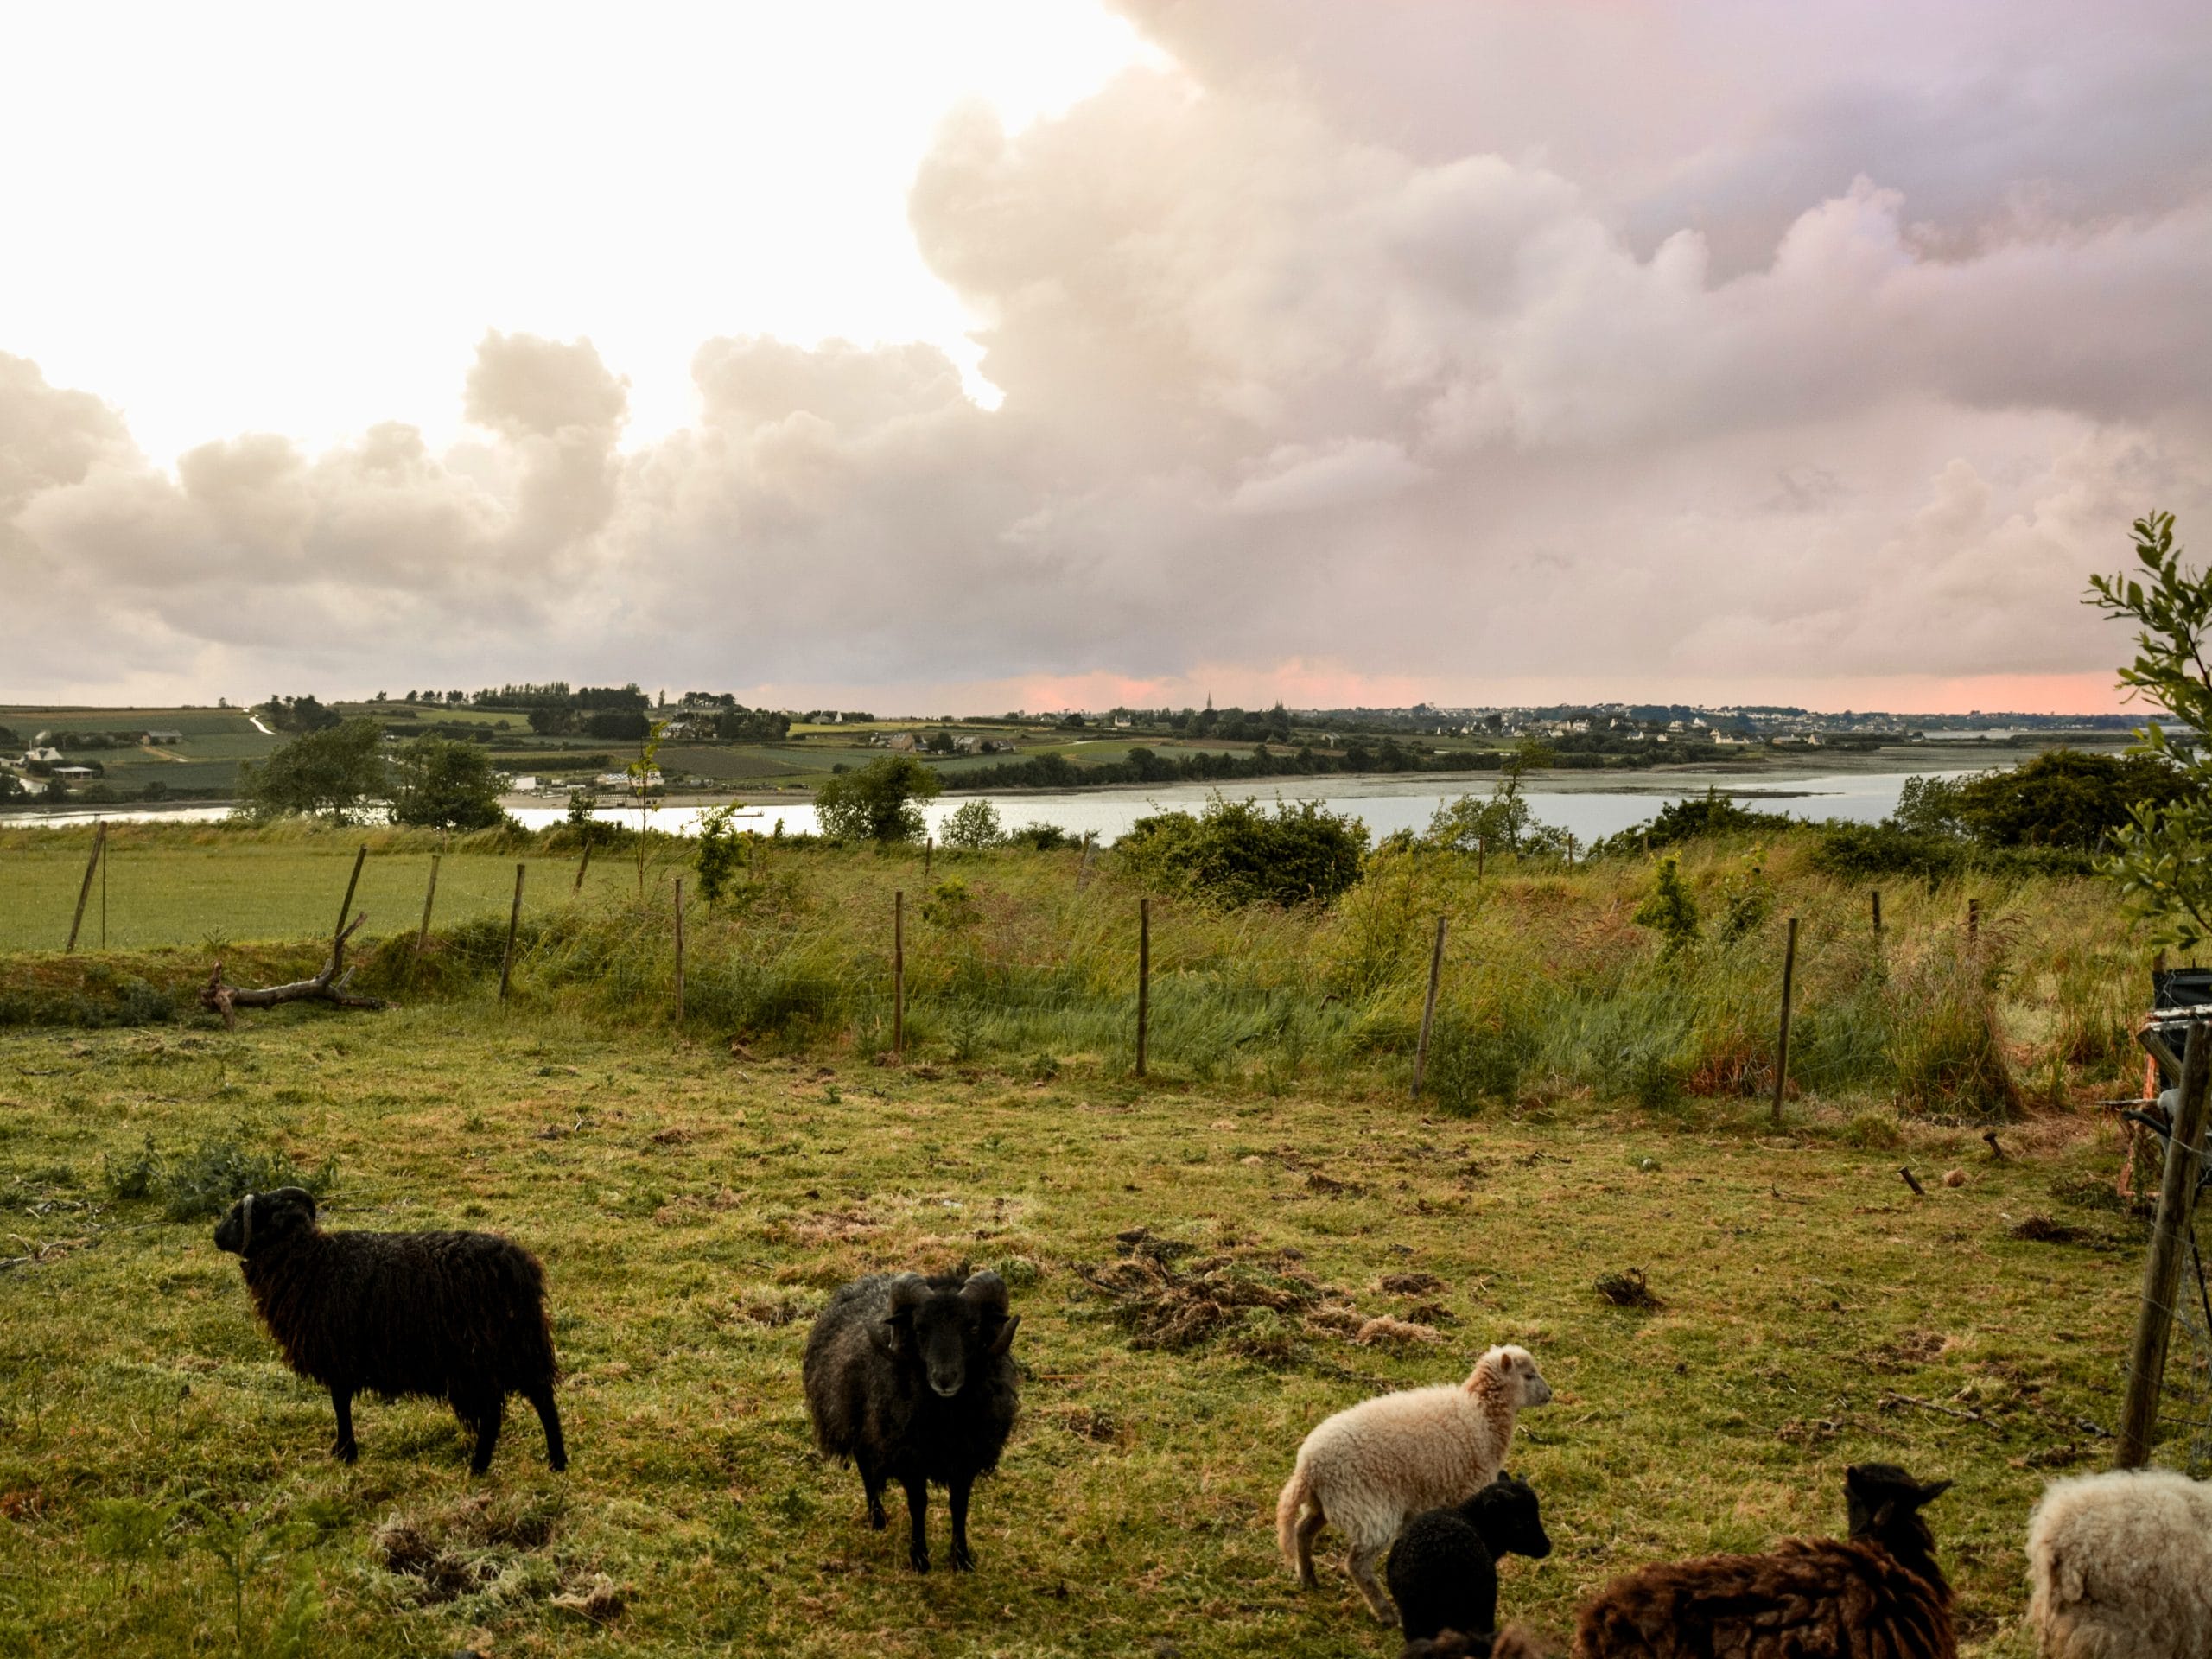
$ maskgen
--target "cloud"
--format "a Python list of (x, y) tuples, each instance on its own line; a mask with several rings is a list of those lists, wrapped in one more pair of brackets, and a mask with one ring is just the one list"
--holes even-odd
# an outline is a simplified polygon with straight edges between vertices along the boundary
[[(439, 454), (397, 423), (320, 454), (264, 434), (221, 439), (154, 469), (106, 406), (0, 357), (0, 556), (35, 574), (30, 617), (92, 614), (140, 672), (198, 687), (213, 672), (342, 690), (566, 674), (945, 707), (1045, 687), (1194, 686), (1242, 701), (1420, 684), (1433, 697), (1700, 694), (1782, 701), (1802, 683), (1970, 686), (1979, 677), (2084, 675), (2123, 646), (2077, 600), (2085, 573), (2114, 561), (2130, 517), (2158, 505), (2199, 523), (2212, 501), (2205, 362), (2212, 359), (2212, 181), (2181, 143), (2193, 95), (2172, 74), (2084, 128), (2087, 157), (2050, 137), (2148, 51), (2133, 33), (2067, 57), (2081, 30), (2055, 23), (2051, 60), (1964, 80), (1955, 29), (1931, 25), (1921, 71), (1854, 25), (1802, 21), (1770, 86), (1698, 54), (1729, 17), (1761, 39), (1785, 28), (1764, 10), (1573, 8), (1590, 47), (1549, 114), (1529, 87), (1566, 25), (1553, 8), (1405, 8), (1438, 24), (1444, 65), (1477, 56), (1502, 105), (1455, 113), (1442, 72), (1372, 8), (1224, 3), (1132, 8), (1187, 67), (1132, 71), (1058, 118), (1008, 134), (982, 108), (954, 111), (914, 181), (907, 208), (918, 249), (970, 310), (998, 407), (979, 408), (935, 347), (736, 336), (705, 341), (691, 359), (699, 417), (665, 440), (624, 449), (626, 384), (589, 345), (488, 331), (461, 393), (477, 438)], [(98, 683), (77, 634), (47, 631), (13, 666), (16, 696)], [(1973, 156), (1904, 166), (1897, 133), (1955, 137)], [(1687, 113), (1654, 87), (1677, 72), (1713, 102)]]

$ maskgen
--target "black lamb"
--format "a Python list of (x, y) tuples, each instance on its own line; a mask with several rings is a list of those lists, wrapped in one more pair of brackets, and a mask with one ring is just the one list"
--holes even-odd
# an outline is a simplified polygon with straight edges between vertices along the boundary
[(930, 1568), (925, 1528), (928, 1484), (934, 1480), (950, 1493), (953, 1567), (967, 1570), (974, 1566), (965, 1527), (973, 1481), (995, 1468), (1018, 1413), (1017, 1378), (1008, 1350), (1020, 1320), (1009, 1313), (1007, 1290), (997, 1274), (987, 1271), (971, 1275), (874, 1274), (841, 1287), (812, 1326), (804, 1357), (804, 1383), (817, 1444), (824, 1452), (855, 1464), (863, 1482), (870, 1524), (879, 1530), (888, 1525), (880, 1495), (892, 1480), (905, 1487), (910, 1519), (909, 1560), (917, 1572)]
[(524, 1248), (496, 1235), (461, 1231), (325, 1233), (317, 1226), (315, 1200), (304, 1188), (289, 1187), (245, 1197), (232, 1207), (214, 1232), (217, 1247), (238, 1255), (258, 1313), (296, 1374), (328, 1388), (336, 1419), (335, 1455), (351, 1464), (358, 1455), (350, 1408), (356, 1393), (444, 1398), (475, 1439), (472, 1472), (486, 1472), (499, 1438), (506, 1395), (519, 1392), (534, 1406), (543, 1426), (550, 1468), (566, 1469), (565, 1446), (552, 1390), (557, 1376), (540, 1263)]
[(1408, 1642), (1437, 1637), (1446, 1630), (1469, 1636), (1487, 1635), (1496, 1630), (1498, 1581), (1494, 1561), (1510, 1553), (1543, 1560), (1552, 1547), (1542, 1526), (1537, 1495), (1526, 1480), (1503, 1471), (1459, 1504), (1430, 1509), (1412, 1517), (1402, 1528), (1390, 1550), (1386, 1575), (1389, 1592), (1400, 1612), (1402, 1634)]

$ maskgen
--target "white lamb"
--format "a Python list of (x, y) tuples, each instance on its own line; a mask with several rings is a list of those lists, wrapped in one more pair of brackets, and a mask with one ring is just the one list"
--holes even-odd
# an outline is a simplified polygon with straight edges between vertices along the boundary
[(2170, 1471), (2145, 1469), (2061, 1479), (2049, 1486), (2030, 1517), (2027, 1546), (2032, 1588), (2029, 1616), (2045, 1659), (2202, 1659), (2212, 1651), (2212, 1485)]
[(1520, 1408), (1548, 1404), (1553, 1393), (1528, 1351), (1518, 1346), (1498, 1346), (1485, 1351), (1464, 1384), (1440, 1385), (1376, 1396), (1332, 1415), (1306, 1437), (1277, 1506), (1277, 1534), (1283, 1559), (1303, 1586), (1315, 1586), (1312, 1542), (1332, 1522), (1348, 1541), (1347, 1569), (1376, 1618), (1389, 1623), (1394, 1616), (1374, 1569), (1406, 1519), (1425, 1510), (1459, 1503), (1491, 1481), (1503, 1466)]

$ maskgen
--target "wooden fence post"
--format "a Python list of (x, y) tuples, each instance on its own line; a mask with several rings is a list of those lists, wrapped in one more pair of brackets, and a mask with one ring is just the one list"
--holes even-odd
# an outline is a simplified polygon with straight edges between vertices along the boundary
[(683, 881), (680, 875), (674, 880), (675, 1022), (680, 1028), (683, 1019), (685, 987), (684, 967)]
[(925, 837), (925, 881), (930, 879), (933, 858), (933, 836)]
[(894, 1001), (893, 1058), (903, 1058), (903, 1020), (904, 1001), (903, 956), (903, 890), (894, 891), (894, 944), (893, 958)]
[(499, 997), (503, 1003), (508, 998), (526, 865), (518, 861), (509, 931), (503, 961)]
[(590, 861), (593, 843), (587, 830), (582, 854), (572, 888), (572, 897), (580, 894)]
[(427, 950), (427, 940), (432, 919), (435, 897), (442, 857), (441, 854), (434, 853), (426, 888), (425, 899), (416, 953), (419, 959)]
[(1770, 1122), (1778, 1126), (1782, 1121), (1788, 1072), (1795, 958), (1799, 927), (1798, 918), (1793, 916), (1788, 921), (1775, 1079)]
[(1878, 889), (1871, 892), (1871, 908), (1872, 931), (1878, 940), (1883, 931), (1882, 899), (1881, 892)]
[(1978, 949), (1978, 940), (1980, 908), (1978, 898), (1969, 898), (1967, 911), (1967, 940), (1970, 950)]
[(1478, 884), (1483, 879), (1486, 857), (1486, 838), (1478, 836), (1476, 849), (1478, 857)]
[(1412, 1089), (1412, 1099), (1418, 1100), (1425, 1077), (1426, 1064), (1440, 982), (1440, 973), (1446, 940), (1446, 916), (1439, 914), (1418, 1046)]
[(108, 943), (107, 934), (109, 869), (105, 858), (103, 842), (103, 849), (99, 862), (99, 873), (101, 898), (100, 914), (100, 946), (103, 951), (106, 950)]
[(95, 872), (102, 861), (106, 826), (103, 821), (96, 820), (92, 848), (86, 868), (65, 953), (73, 953), (76, 947), (82, 919), (88, 899)]
[(1140, 930), (1135, 1054), (1135, 1077), (1142, 1079), (1147, 1074), (1147, 1048), (1149, 958), (1149, 897), (1140, 899)]
[(2157, 1217), (2144, 1268), (2135, 1331), (2130, 1352), (2115, 1461), (2118, 1469), (2140, 1468), (2147, 1462), (2154, 1437), (2174, 1300), (2179, 1288), (2183, 1246), (2187, 1240), (2206, 1115), (2208, 1076), (2212, 1074), (2212, 1028), (2202, 1020), (2192, 1020), (2188, 1034), (2179, 1095), (2168, 1141)]
[(367, 847), (364, 844), (359, 847), (334, 931), (334, 951), (336, 947), (336, 941), (344, 932), (347, 918), (351, 912), (353, 902), (367, 851)]

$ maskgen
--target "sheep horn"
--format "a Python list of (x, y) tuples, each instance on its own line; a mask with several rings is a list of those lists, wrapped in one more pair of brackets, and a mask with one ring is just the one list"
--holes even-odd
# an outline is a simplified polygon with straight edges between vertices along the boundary
[(987, 1269), (975, 1274), (968, 1279), (960, 1294), (963, 1299), (1003, 1313), (1009, 1308), (1008, 1291), (1004, 1281), (996, 1272)]
[(895, 1319), (908, 1315), (928, 1298), (927, 1282), (920, 1274), (907, 1272), (898, 1275), (892, 1282), (888, 1294), (889, 1318)]

